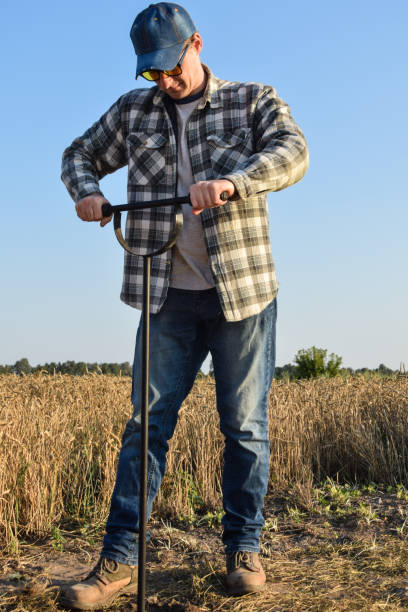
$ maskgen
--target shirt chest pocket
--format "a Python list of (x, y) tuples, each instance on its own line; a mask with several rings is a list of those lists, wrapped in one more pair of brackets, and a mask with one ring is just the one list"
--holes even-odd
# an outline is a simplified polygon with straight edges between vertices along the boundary
[(168, 139), (165, 135), (156, 133), (151, 135), (140, 132), (133, 132), (128, 135), (126, 142), (128, 159), (128, 174), (129, 182), (133, 184), (142, 186), (159, 184), (163, 182), (165, 178), (168, 147)]
[(238, 169), (244, 165), (253, 152), (252, 145), (251, 128), (241, 128), (232, 132), (224, 133), (214, 133), (208, 134), (207, 138), (213, 171), (218, 176)]

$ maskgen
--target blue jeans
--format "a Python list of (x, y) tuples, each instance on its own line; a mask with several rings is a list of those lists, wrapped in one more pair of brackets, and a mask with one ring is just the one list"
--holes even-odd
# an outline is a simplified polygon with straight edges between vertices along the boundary
[[(150, 323), (149, 435), (148, 478), (148, 516), (164, 475), (168, 445), (176, 425), (179, 408), (191, 389), (197, 374), (209, 351), (212, 357), (216, 386), (216, 394), (221, 430), (225, 437), (223, 476), (222, 485), (224, 514), (223, 521), (223, 541), (227, 552), (240, 551), (259, 552), (259, 540), (263, 522), (262, 509), (268, 482), (270, 447), (268, 433), (268, 396), (273, 377), (275, 360), (276, 298), (259, 314), (237, 322), (226, 322), (215, 289), (200, 291), (170, 289), (165, 303), (160, 312), (151, 316)], [(137, 564), (138, 548), (139, 470), (140, 430), (141, 325), (139, 326), (134, 363), (132, 397), (134, 412), (124, 431), (116, 479), (104, 541), (102, 555), (125, 564)]]

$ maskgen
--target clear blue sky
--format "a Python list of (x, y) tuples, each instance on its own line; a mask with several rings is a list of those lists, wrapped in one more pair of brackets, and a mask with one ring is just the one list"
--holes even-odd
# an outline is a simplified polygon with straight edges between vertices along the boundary
[[(381, 361), (395, 370), (403, 360), (408, 367), (407, 202), (408, 149), (406, 112), (408, 107), (407, 40), (408, 3), (404, 0), (344, 0), (340, 3), (318, 0), (283, 2), (228, 0), (185, 1), (184, 5), (190, 12), (204, 40), (203, 59), (218, 77), (241, 81), (250, 80), (272, 84), (289, 104), (310, 145), (310, 169), (302, 182), (282, 192), (269, 195), (272, 247), (280, 283), (277, 365), (291, 362), (297, 350), (315, 345), (341, 355), (345, 366), (376, 368)], [(128, 33), (135, 15), (148, 4), (126, 0), (72, 0), (68, 4), (54, 1), (2, 0), (0, 12), (3, 25), (0, 41), (1, 65), (1, 229), (2, 285), (0, 343), (0, 363), (5, 364), (26, 356), (32, 365), (49, 361), (131, 361), (139, 313), (119, 301), (122, 269), (122, 250), (114, 238), (112, 225), (84, 224), (75, 215), (74, 206), (59, 178), (61, 152), (111, 105), (121, 94), (135, 87), (135, 57)], [(126, 174), (124, 170), (102, 181), (101, 188), (113, 204), (125, 201)]]

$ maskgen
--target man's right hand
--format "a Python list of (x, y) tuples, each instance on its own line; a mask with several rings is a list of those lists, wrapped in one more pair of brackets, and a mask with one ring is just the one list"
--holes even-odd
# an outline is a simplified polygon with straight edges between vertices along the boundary
[(111, 221), (112, 217), (102, 217), (102, 205), (109, 202), (105, 197), (98, 193), (92, 193), (80, 200), (75, 205), (78, 217), (84, 221), (90, 222), (95, 221), (100, 221), (100, 226), (103, 227)]

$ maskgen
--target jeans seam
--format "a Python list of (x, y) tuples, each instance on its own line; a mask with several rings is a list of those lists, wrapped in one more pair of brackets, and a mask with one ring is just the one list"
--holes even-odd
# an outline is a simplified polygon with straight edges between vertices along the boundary
[[(177, 382), (177, 387), (173, 394), (173, 400), (168, 406), (163, 416), (162, 425), (160, 429), (160, 434), (162, 440), (164, 437), (168, 438), (165, 435), (166, 427), (169, 416), (172, 412), (177, 402), (182, 384), (185, 380), (185, 367), (181, 368), (181, 373)], [(150, 469), (148, 474), (147, 489), (147, 499), (149, 499), (152, 484), (153, 476), (153, 469)], [(183, 365), (184, 367), (188, 359), (191, 353), (190, 349)]]

